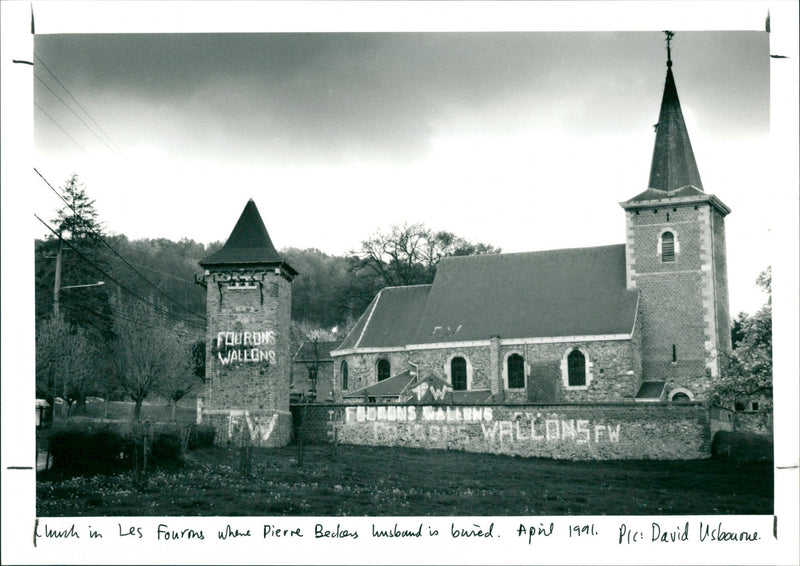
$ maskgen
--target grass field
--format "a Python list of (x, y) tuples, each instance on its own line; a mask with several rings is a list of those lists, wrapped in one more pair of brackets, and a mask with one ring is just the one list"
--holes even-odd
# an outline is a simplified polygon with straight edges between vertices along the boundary
[[(129, 401), (109, 401), (106, 414), (106, 403), (102, 401), (87, 401), (86, 413), (73, 415), (72, 418), (79, 419), (83, 417), (96, 418), (107, 418), (113, 420), (132, 420), (134, 413), (134, 403)], [(169, 422), (172, 414), (172, 409), (166, 401), (158, 401), (150, 402), (146, 401), (142, 406), (140, 418), (142, 421), (163, 422)], [(179, 402), (175, 412), (175, 420), (180, 423), (190, 424), (196, 422), (196, 408), (194, 399), (187, 399)], [(54, 413), (54, 419), (56, 423), (63, 420), (62, 405), (57, 402)]]
[(773, 509), (772, 463), (735, 464), (727, 460), (569, 462), (467, 453), (379, 447), (341, 446), (334, 456), (329, 446), (306, 446), (303, 466), (297, 466), (297, 448), (253, 449), (250, 475), (240, 474), (238, 449), (217, 446), (188, 453), (183, 468), (151, 472), (146, 490), (135, 490), (131, 473), (48, 481), (46, 472), (40, 476), (37, 486), (37, 516), (280, 516), (415, 516), (741, 514), (771, 514)]

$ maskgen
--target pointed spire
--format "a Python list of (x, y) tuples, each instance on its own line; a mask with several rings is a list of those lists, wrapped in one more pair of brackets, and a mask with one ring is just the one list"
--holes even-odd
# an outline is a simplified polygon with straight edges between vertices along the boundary
[(667, 72), (658, 124), (648, 187), (668, 191), (691, 185), (702, 190), (702, 184), (684, 120), (672, 71), (672, 65), (670, 41), (674, 33), (667, 31)]
[(247, 203), (228, 239), (221, 249), (199, 263), (203, 266), (230, 264), (257, 264), (282, 265), (295, 275), (296, 273), (283, 259), (276, 250), (272, 242), (259, 212), (254, 201), (250, 199)]

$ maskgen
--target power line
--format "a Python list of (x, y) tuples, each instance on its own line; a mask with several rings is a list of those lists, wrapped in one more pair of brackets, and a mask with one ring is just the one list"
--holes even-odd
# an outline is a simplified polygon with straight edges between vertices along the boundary
[[(114, 249), (99, 233), (92, 231), (93, 236), (106, 246), (109, 250), (135, 273), (149, 285), (170, 301), (189, 313), (205, 321), (206, 317), (198, 313), (187, 307), (166, 293), (137, 270)], [(74, 207), (59, 193), (35, 167), (34, 170), (47, 185), (73, 212), (76, 216), (80, 217), (80, 215)]]
[(68, 132), (49, 114), (37, 103), (34, 100), (34, 105), (47, 117), (85, 154), (89, 157), (91, 156)]
[[(194, 325), (205, 325), (197, 321), (189, 320), (175, 315), (167, 311), (162, 310), (156, 303), (142, 297), (138, 294), (130, 289), (96, 264), (95, 262), (88, 258), (67, 240), (61, 240), (82, 259), (94, 268), (106, 278), (117, 284), (120, 288), (124, 290), (134, 297), (154, 308), (155, 311), (171, 319)], [(57, 232), (44, 221), (35, 214), (34, 217), (38, 220), (49, 230), (56, 236), (58, 236)]]
[(81, 109), (105, 136), (118, 152), (122, 155), (121, 151), (111, 138), (84, 107), (80, 103), (65, 86), (38, 55), (34, 54), (35, 59), (39, 61), (47, 71)]
[[(127, 316), (119, 312), (114, 313), (113, 315), (100, 312), (92, 305), (86, 301), (82, 301), (77, 298), (61, 306), (65, 310), (83, 314), (89, 313), (101, 321), (114, 323), (115, 319), (120, 319), (143, 328), (162, 330), (164, 327)], [(204, 332), (200, 331), (194, 332), (188, 328), (184, 329), (179, 329), (173, 328), (169, 330), (174, 334), (197, 340), (204, 339)]]
[(34, 75), (36, 79), (40, 81), (78, 120), (102, 143), (110, 150), (113, 151), (115, 150), (89, 126), (57, 93), (54, 92), (46, 82), (37, 75)]

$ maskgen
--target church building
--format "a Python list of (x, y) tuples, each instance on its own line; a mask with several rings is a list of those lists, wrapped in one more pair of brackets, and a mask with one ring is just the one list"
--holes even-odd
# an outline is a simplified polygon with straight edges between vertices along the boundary
[(330, 354), (334, 360), (334, 401), (347, 403), (432, 402), (463, 404), (499, 403), (674, 402), (705, 401), (731, 347), (724, 220), (730, 209), (715, 196), (704, 191), (684, 120), (669, 57), (647, 189), (620, 204), (625, 214), (626, 242), (610, 246), (445, 258), (439, 263), (433, 284), (382, 288), (341, 345)]

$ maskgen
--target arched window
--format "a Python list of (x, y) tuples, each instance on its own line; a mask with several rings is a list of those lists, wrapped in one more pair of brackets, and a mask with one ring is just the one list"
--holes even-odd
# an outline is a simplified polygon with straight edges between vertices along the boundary
[(522, 356), (516, 353), (510, 355), (507, 360), (508, 389), (517, 389), (525, 387), (524, 368), (524, 360)]
[(672, 396), (672, 397), (671, 401), (675, 403), (687, 403), (691, 401), (690, 397), (685, 393), (681, 392), (679, 392)]
[(389, 361), (385, 359), (380, 359), (377, 364), (377, 380), (380, 381), (384, 380), (390, 377), (390, 365)]
[(582, 386), (586, 385), (586, 362), (584, 354), (579, 350), (572, 350), (567, 357), (568, 371), (568, 386)]
[(453, 389), (459, 391), (467, 389), (467, 363), (465, 358), (461, 357), (456, 357), (451, 360), (451, 380)]
[(348, 366), (346, 361), (342, 361), (341, 366), (341, 376), (342, 390), (348, 390)]
[(672, 232), (666, 231), (661, 236), (661, 254), (662, 262), (675, 262), (675, 240)]

